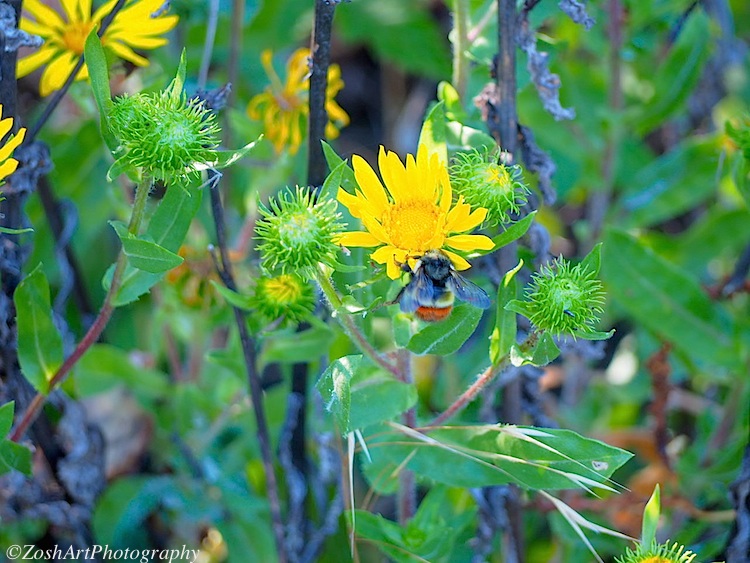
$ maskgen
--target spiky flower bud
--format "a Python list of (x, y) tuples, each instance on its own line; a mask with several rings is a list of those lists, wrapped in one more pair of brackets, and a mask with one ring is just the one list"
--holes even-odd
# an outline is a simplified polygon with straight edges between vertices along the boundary
[(625, 555), (616, 559), (616, 563), (692, 563), (697, 555), (691, 551), (686, 550), (684, 546), (677, 543), (670, 544), (666, 542), (662, 544), (658, 544), (654, 541), (650, 546), (639, 545), (635, 551), (627, 549)]
[(517, 214), (526, 202), (529, 190), (521, 180), (522, 172), (518, 165), (508, 166), (498, 163), (496, 155), (492, 150), (482, 152), (474, 150), (456, 154), (449, 171), (452, 185), (457, 195), (463, 196), (465, 201), (473, 207), (483, 207), (489, 209), (484, 223), (489, 226), (510, 222), (510, 214)]
[(132, 167), (153, 178), (171, 184), (197, 174), (200, 166), (213, 161), (216, 155), (214, 149), (218, 146), (220, 129), (216, 122), (215, 114), (206, 108), (203, 102), (194, 98), (188, 99), (183, 92), (174, 92), (174, 85), (166, 90), (155, 93), (142, 93), (131, 96), (124, 96), (114, 99), (109, 115), (110, 128), (120, 142), (120, 149), (116, 155), (118, 167)]
[(604, 294), (602, 285), (596, 274), (580, 264), (573, 266), (566, 260), (560, 257), (550, 264), (542, 267), (539, 272), (533, 275), (531, 284), (526, 290), (525, 313), (536, 328), (555, 334), (570, 334), (586, 338), (587, 333), (596, 333), (592, 326), (599, 321), (599, 315), (603, 312)]
[(282, 319), (287, 323), (297, 323), (305, 319), (314, 311), (315, 303), (315, 296), (311, 284), (296, 274), (283, 274), (274, 277), (262, 276), (256, 282), (255, 291), (251, 302), (258, 312), (270, 321)]
[(264, 266), (269, 270), (279, 270), (283, 273), (295, 273), (308, 279), (314, 277), (318, 264), (335, 265), (335, 257), (340, 247), (334, 242), (345, 226), (339, 222), (340, 215), (337, 211), (337, 202), (325, 196), (320, 196), (317, 200), (310, 189), (298, 187), (294, 191), (290, 190), (269, 201), (269, 207), (261, 206), (260, 211), (262, 218), (256, 226), (256, 233), (260, 241), (258, 248)]

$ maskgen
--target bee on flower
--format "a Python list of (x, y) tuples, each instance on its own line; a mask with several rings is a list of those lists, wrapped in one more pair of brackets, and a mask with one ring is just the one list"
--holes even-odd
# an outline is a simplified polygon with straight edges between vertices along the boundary
[(361, 220), (365, 230), (348, 232), (341, 235), (337, 241), (344, 246), (376, 248), (370, 256), (374, 262), (385, 265), (388, 277), (397, 280), (405, 270), (412, 278), (399, 296), (402, 311), (412, 313), (426, 321), (441, 321), (450, 314), (455, 296), (480, 308), (489, 308), (490, 300), (483, 290), (457, 273), (470, 267), (470, 263), (460, 254), (493, 249), (494, 244), (488, 236), (469, 233), (486, 219), (488, 209), (481, 207), (471, 208), (462, 195), (454, 202), (447, 166), (437, 154), (429, 154), (427, 146), (420, 145), (416, 155), (407, 155), (405, 165), (396, 154), (381, 147), (378, 159), (381, 181), (367, 162), (357, 154), (351, 159), (358, 188), (354, 195), (340, 188), (337, 197), (353, 216)]

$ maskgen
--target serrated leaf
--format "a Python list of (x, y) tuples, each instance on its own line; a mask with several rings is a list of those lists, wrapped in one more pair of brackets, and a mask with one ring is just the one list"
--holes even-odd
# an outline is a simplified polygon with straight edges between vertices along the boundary
[(516, 343), (517, 325), (515, 312), (506, 309), (506, 304), (515, 299), (517, 291), (517, 282), (514, 275), (523, 267), (523, 259), (517, 266), (505, 274), (498, 288), (496, 319), (495, 327), (491, 336), (489, 352), (491, 364), (496, 365), (509, 353), (512, 346)]
[(730, 315), (726, 312), (722, 304), (711, 300), (702, 289), (696, 280), (674, 264), (657, 255), (643, 244), (627, 233), (612, 229), (606, 232), (602, 260), (602, 276), (607, 285), (608, 294), (635, 319), (645, 327), (667, 340), (689, 357), (715, 365), (719, 364), (731, 368), (737, 368), (742, 361)]
[(515, 344), (511, 347), (510, 354), (511, 363), (516, 367), (524, 365), (532, 365), (540, 367), (546, 366), (560, 355), (560, 351), (549, 333), (544, 332), (530, 349), (522, 345)]
[(8, 440), (4, 440), (0, 442), (0, 475), (15, 470), (19, 471), (27, 475), (31, 475), (32, 471), (32, 454), (30, 449), (23, 445)]
[(94, 27), (85, 40), (84, 55), (92, 89), (100, 117), (100, 131), (110, 151), (114, 153), (120, 143), (112, 132), (109, 126), (108, 112), (112, 103), (110, 90), (107, 60), (99, 36), (97, 35), (98, 27)]
[(360, 365), (362, 359), (362, 355), (350, 355), (334, 360), (323, 373), (318, 381), (316, 386), (323, 399), (324, 408), (335, 417), (340, 431), (344, 435), (350, 432), (351, 382)]
[(427, 146), (428, 154), (437, 154), (443, 164), (448, 165), (448, 156), (446, 140), (446, 121), (443, 101), (433, 105), (423, 123), (419, 139), (419, 145)]
[(20, 282), (14, 293), (14, 302), (17, 313), (18, 345), (18, 358), (23, 374), (38, 392), (45, 394), (49, 392), (48, 383), (63, 361), (62, 339), (53, 321), (50, 300), (49, 286), (40, 264)]
[(474, 332), (482, 316), (483, 310), (463, 303), (455, 307), (447, 319), (438, 323), (430, 324), (412, 336), (406, 348), (418, 355), (430, 354), (447, 355), (456, 352)]
[(492, 252), (520, 238), (527, 232), (531, 225), (537, 212), (534, 211), (522, 219), (511, 225), (503, 232), (492, 238), (493, 244), (494, 244)]
[(137, 269), (156, 274), (164, 273), (180, 265), (184, 261), (182, 257), (160, 246), (154, 242), (145, 238), (136, 236), (129, 232), (126, 226), (118, 221), (110, 221), (122, 243), (123, 251), (127, 257), (130, 264)]

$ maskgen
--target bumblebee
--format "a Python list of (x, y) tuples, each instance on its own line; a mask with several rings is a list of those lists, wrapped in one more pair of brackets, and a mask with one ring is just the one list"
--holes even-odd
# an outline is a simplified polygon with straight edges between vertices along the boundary
[(455, 269), (448, 256), (439, 250), (429, 250), (419, 257), (413, 270), (408, 264), (401, 264), (402, 269), (411, 274), (411, 279), (396, 299), (399, 303), (402, 312), (413, 313), (422, 320), (428, 322), (436, 322), (446, 319), (453, 309), (455, 297), (481, 309), (488, 309), (492, 301), (485, 291), (459, 274)]

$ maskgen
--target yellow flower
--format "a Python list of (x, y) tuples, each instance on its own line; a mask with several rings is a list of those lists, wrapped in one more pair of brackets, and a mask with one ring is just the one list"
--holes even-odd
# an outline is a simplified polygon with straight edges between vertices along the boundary
[(342, 189), (338, 191), (338, 200), (347, 207), (354, 217), (361, 219), (366, 231), (344, 233), (337, 241), (344, 246), (379, 247), (370, 256), (375, 262), (386, 265), (388, 277), (396, 280), (401, 273), (400, 264), (408, 262), (413, 268), (417, 258), (429, 250), (443, 250), (458, 270), (466, 270), (471, 266), (464, 258), (447, 248), (465, 252), (493, 249), (493, 242), (488, 236), (463, 234), (477, 227), (486, 217), (487, 209), (480, 207), (474, 210), (460, 197), (454, 205), (447, 167), (437, 154), (429, 154), (426, 145), (420, 145), (415, 159), (411, 154), (407, 155), (405, 166), (394, 152), (387, 152), (381, 145), (378, 162), (385, 188), (367, 162), (360, 156), (354, 154), (352, 161), (355, 177), (359, 186), (355, 196)]
[[(18, 161), (10, 156), (13, 152), (22, 142), (25, 136), (26, 128), (21, 128), (17, 133), (8, 138), (4, 145), (0, 146), (0, 184), (2, 184), (4, 179), (15, 171), (18, 165)], [(13, 118), (8, 118), (2, 119), (2, 106), (0, 103), (0, 139), (4, 139), (11, 130), (13, 125)]]
[[(21, 29), (44, 39), (44, 45), (36, 52), (19, 60), (17, 73), (19, 77), (25, 76), (43, 65), (47, 65), (41, 77), (40, 94), (45, 96), (61, 88), (83, 53), (86, 38), (93, 29), (98, 28), (103, 18), (111, 11), (117, 0), (109, 0), (92, 14), (92, 0), (61, 0), (64, 15), (51, 8), (40, 0), (25, 0), (23, 5), (25, 12), (20, 25)], [(172, 29), (178, 21), (178, 16), (151, 16), (160, 10), (164, 0), (137, 0), (128, 3), (116, 16), (102, 37), (102, 44), (117, 56), (139, 66), (148, 66), (148, 60), (135, 53), (134, 49), (153, 49), (168, 43), (161, 35)], [(88, 77), (88, 68), (84, 65), (75, 79), (80, 80)]]
[[(278, 154), (287, 145), (291, 154), (296, 154), (302, 142), (309, 112), (308, 98), (310, 70), (308, 64), (310, 49), (300, 48), (294, 52), (288, 61), (286, 82), (282, 84), (272, 65), (272, 53), (269, 49), (262, 52), (261, 61), (271, 83), (264, 92), (253, 97), (248, 104), (247, 113), (253, 119), (262, 119), (266, 135), (272, 143)], [(334, 64), (329, 67), (325, 106), (329, 119), (325, 131), (326, 137), (332, 139), (338, 137), (339, 129), (349, 124), (349, 116), (334, 100), (335, 96), (344, 86), (339, 65)]]

